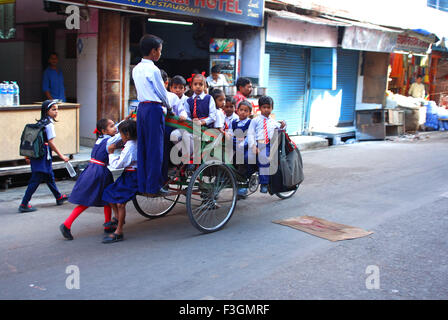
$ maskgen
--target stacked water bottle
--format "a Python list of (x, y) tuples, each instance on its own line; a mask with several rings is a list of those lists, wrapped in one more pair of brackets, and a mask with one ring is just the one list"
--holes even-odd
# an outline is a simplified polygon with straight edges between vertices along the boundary
[(1, 83), (0, 84), (0, 106), (19, 106), (20, 104), (20, 89), (16, 81), (5, 81)]

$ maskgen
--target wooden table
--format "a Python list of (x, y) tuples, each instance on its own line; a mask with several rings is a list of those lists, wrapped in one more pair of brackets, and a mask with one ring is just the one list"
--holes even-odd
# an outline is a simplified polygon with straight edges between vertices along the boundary
[[(2, 133), (1, 142), (0, 162), (14, 161), (25, 159), (19, 153), (20, 138), (25, 125), (29, 123), (35, 123), (36, 119), (40, 119), (41, 109), (41, 104), (36, 104), (0, 107), (1, 133)], [(56, 118), (55, 127), (56, 134), (55, 143), (58, 148), (63, 154), (72, 155), (79, 152), (79, 113), (80, 105), (72, 103), (59, 103), (59, 108), (58, 117)]]

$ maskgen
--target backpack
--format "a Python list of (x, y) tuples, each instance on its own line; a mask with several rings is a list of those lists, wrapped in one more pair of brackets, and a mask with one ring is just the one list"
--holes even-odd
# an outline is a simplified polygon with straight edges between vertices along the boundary
[(34, 124), (26, 124), (23, 131), (21, 136), (20, 149), (20, 155), (35, 159), (43, 157), (45, 153), (44, 147), (45, 139), (44, 135), (45, 133), (45, 123), (41, 121)]

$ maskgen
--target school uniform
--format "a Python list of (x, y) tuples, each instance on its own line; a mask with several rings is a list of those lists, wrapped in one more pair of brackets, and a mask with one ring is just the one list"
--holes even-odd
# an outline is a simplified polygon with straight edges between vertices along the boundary
[(49, 146), (48, 141), (56, 137), (54, 126), (54, 121), (48, 117), (48, 120), (44, 120), (49, 123), (45, 126), (44, 137), (44, 155), (40, 158), (36, 159), (32, 158), (30, 160), (31, 170), (32, 174), (28, 184), (28, 186), (24, 196), (22, 200), (22, 205), (27, 206), (32, 196), (37, 189), (40, 183), (45, 182), (56, 199), (60, 199), (62, 196), (57, 187), (55, 183), (55, 179), (54, 174), (52, 167), (52, 152)]
[(120, 177), (112, 184), (107, 187), (104, 191), (102, 199), (108, 203), (118, 203), (122, 204), (132, 200), (135, 196), (138, 190), (137, 161), (137, 141), (129, 140), (126, 143), (124, 148), (119, 155), (109, 154), (109, 164), (112, 169), (124, 169)]
[(216, 120), (214, 124), (214, 128), (220, 129), (224, 129), (225, 127), (225, 116), (224, 112), (220, 109), (216, 111)]
[(134, 67), (132, 74), (137, 92), (137, 96), (139, 103), (137, 114), (138, 154), (138, 188), (139, 192), (157, 194), (166, 181), (167, 172), (163, 172), (165, 129), (165, 122), (166, 108), (163, 106), (171, 107), (166, 89), (159, 70), (152, 60), (142, 59), (140, 63)]
[(112, 144), (121, 140), (120, 134), (118, 133), (114, 136), (105, 135), (97, 140), (92, 150), (90, 162), (84, 171), (80, 174), (70, 195), (69, 200), (71, 203), (88, 207), (101, 207), (106, 206), (109, 204), (102, 200), (104, 189), (108, 186), (113, 183), (113, 178), (112, 174), (108, 168), (109, 162), (109, 156), (107, 148)]
[(256, 157), (249, 149), (247, 133), (252, 119), (247, 118), (243, 120), (237, 119), (233, 121), (229, 132), (233, 137), (233, 146), (235, 153), (235, 164), (239, 165), (244, 164), (246, 176), (249, 177), (256, 171)]
[(226, 116), (224, 113), (225, 118), (224, 119), (225, 121), (224, 126), (224, 130), (229, 130), (232, 126), (233, 121), (238, 120), (239, 120), (239, 116), (235, 113), (231, 113), (233, 114), (230, 116)]
[(184, 106), (186, 112), (189, 120), (197, 119), (205, 121), (207, 127), (212, 128), (217, 116), (217, 111), (215, 103), (213, 98), (209, 95), (203, 92), (199, 96), (195, 93), (189, 98), (185, 101)]
[(257, 163), (259, 170), (259, 178), (260, 184), (264, 185), (269, 184), (270, 168), (270, 149), (271, 145), (270, 142), (274, 135), (276, 129), (280, 128), (280, 124), (276, 121), (270, 118), (266, 118), (264, 115), (260, 115), (253, 119), (252, 119), (248, 129), (248, 146), (251, 150), (256, 145), (260, 151), (257, 158)]

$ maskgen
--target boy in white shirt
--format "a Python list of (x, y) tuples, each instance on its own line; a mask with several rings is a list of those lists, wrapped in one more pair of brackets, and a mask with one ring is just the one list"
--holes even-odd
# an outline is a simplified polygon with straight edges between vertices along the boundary
[(166, 88), (162, 79), (160, 71), (154, 63), (160, 59), (161, 55), (163, 40), (156, 36), (152, 35), (144, 35), (140, 41), (140, 49), (143, 56), (141, 62), (132, 70), (132, 75), (137, 92), (137, 97), (140, 103), (137, 110), (138, 158), (138, 191), (150, 195), (161, 195), (169, 193), (163, 187), (166, 181), (162, 170), (162, 166), (164, 158), (164, 143), (165, 121), (166, 108), (171, 109)]
[(273, 138), (275, 130), (279, 128), (285, 128), (287, 124), (283, 121), (279, 122), (269, 118), (272, 111), (274, 103), (272, 98), (268, 96), (261, 96), (258, 103), (261, 114), (251, 121), (248, 131), (248, 144), (253, 153), (257, 154), (257, 164), (259, 168), (259, 172), (260, 192), (267, 193), (269, 181), (270, 151), (270, 140)]

